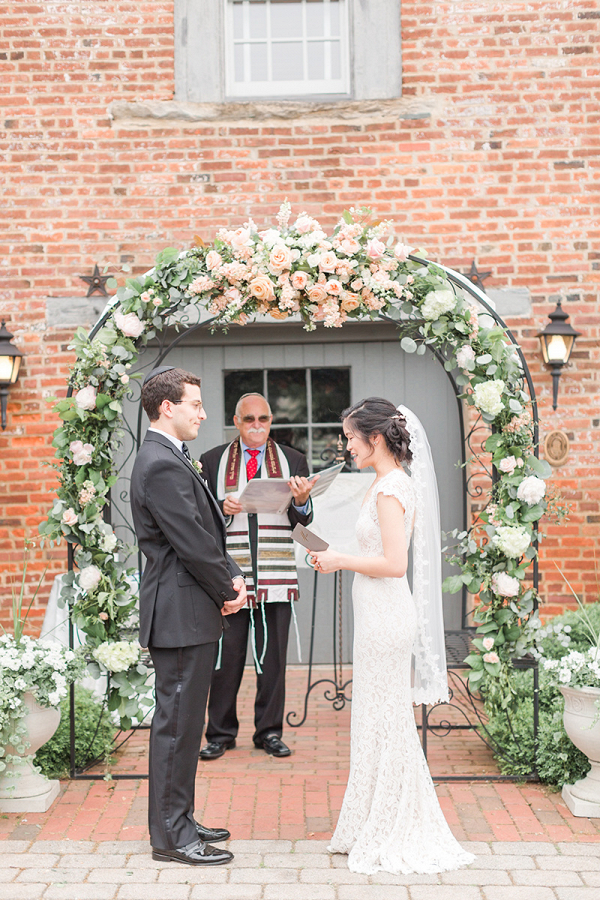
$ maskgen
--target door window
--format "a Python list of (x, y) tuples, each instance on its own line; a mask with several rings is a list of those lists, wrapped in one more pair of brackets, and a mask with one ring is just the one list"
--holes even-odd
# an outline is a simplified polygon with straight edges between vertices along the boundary
[(236, 404), (242, 394), (253, 392), (262, 393), (270, 403), (274, 418), (270, 434), (279, 443), (289, 445), (306, 454), (312, 472), (319, 471), (332, 463), (337, 451), (338, 439), (342, 432), (340, 413), (350, 405), (350, 369), (343, 367), (333, 368), (259, 369), (237, 370), (224, 373), (224, 404), (225, 440), (232, 440), (238, 433), (232, 425)]

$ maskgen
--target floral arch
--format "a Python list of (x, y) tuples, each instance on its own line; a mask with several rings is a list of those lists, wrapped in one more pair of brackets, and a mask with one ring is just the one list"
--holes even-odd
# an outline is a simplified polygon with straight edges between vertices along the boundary
[[(118, 711), (123, 729), (142, 719), (150, 702), (147, 670), (141, 662), (139, 645), (130, 638), (137, 599), (131, 573), (119, 558), (124, 548), (105, 519), (115, 476), (112, 453), (118, 446), (122, 407), (140, 348), (170, 326), (185, 328), (193, 311), (210, 313), (212, 329), (244, 324), (262, 314), (278, 320), (300, 316), (306, 331), (343, 326), (349, 319), (386, 317), (397, 322), (402, 350), (408, 353), (434, 351), (460, 392), (458, 396), (490, 431), (480, 454), (492, 463), (494, 475), (488, 503), (468, 531), (456, 531), (457, 544), (452, 558), (461, 572), (446, 579), (444, 588), (452, 593), (464, 588), (479, 596), (477, 633), (468, 659), (470, 685), (506, 701), (510, 696), (511, 659), (523, 656), (532, 641), (537, 612), (537, 524), (547, 509), (546, 484), (551, 468), (537, 457), (537, 415), (533, 389), (522, 352), (477, 288), (459, 274), (412, 254), (412, 248), (395, 240), (391, 221), (374, 222), (366, 209), (345, 211), (331, 235), (325, 234), (317, 220), (303, 213), (290, 225), (290, 206), (282, 204), (276, 226), (260, 231), (251, 220), (236, 230), (221, 229), (210, 247), (200, 243), (187, 251), (169, 248), (160, 253), (152, 270), (121, 287), (91, 334), (79, 328), (71, 345), (77, 354), (67, 397), (55, 405), (62, 422), (54, 434), (59, 482), (56, 501), (39, 530), (45, 539), (67, 539), (71, 558), (78, 567), (66, 576), (61, 599), (70, 605), (72, 621), (84, 632), (96, 671), (110, 674), (109, 709)], [(533, 583), (527, 576), (533, 566)]]

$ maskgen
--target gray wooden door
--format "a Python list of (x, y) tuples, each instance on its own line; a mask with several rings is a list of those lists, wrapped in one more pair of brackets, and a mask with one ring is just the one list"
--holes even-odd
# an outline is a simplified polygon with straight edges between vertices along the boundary
[[(208, 416), (190, 449), (194, 457), (229, 438), (228, 423), (224, 421), (224, 373), (231, 370), (345, 367), (350, 369), (351, 403), (369, 396), (383, 396), (397, 404), (404, 403), (418, 415), (426, 429), (432, 449), (439, 486), (442, 530), (462, 526), (463, 493), (461, 469), (456, 465), (461, 459), (460, 431), (457, 402), (444, 369), (430, 353), (420, 356), (406, 354), (401, 350), (395, 326), (375, 322), (347, 325), (342, 329), (307, 335), (299, 325), (259, 325), (233, 329), (228, 335), (209, 334), (204, 330), (191, 333), (186, 341), (174, 348), (165, 361), (201, 375), (203, 400)], [(331, 662), (333, 657), (333, 576), (321, 576), (317, 595), (314, 662)], [(299, 571), (301, 598), (296, 606), (303, 662), (307, 662), (310, 637), (314, 572), (304, 568)], [(351, 661), (352, 626), (350, 597), (351, 577), (346, 572), (343, 577), (342, 638), (344, 662)], [(444, 598), (445, 627), (461, 628), (460, 596), (452, 595)], [(299, 663), (293, 632), (290, 636), (289, 663)], [(137, 409), (131, 403), (124, 414), (129, 419), (137, 418)], [(125, 478), (130, 467), (130, 461), (122, 471)], [(339, 615), (334, 627), (339, 628)]]

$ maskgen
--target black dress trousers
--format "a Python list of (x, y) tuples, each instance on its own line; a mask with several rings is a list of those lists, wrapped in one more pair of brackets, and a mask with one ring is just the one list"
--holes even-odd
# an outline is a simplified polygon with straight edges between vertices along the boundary
[[(253, 740), (257, 745), (269, 734), (282, 735), (285, 698), (285, 682), (287, 649), (292, 605), (288, 602), (264, 603), (267, 626), (267, 647), (265, 657), (261, 665), (262, 674), (257, 674), (257, 689), (255, 701), (255, 731)], [(243, 609), (234, 615), (229, 616), (230, 628), (223, 633), (222, 666), (213, 673), (208, 706), (209, 719), (206, 734), (207, 740), (228, 743), (234, 740), (238, 734), (237, 697), (245, 665), (250, 625), (250, 610)], [(264, 630), (261, 607), (254, 610), (257, 655), (260, 660), (264, 643)]]
[(204, 717), (198, 715), (199, 708), (204, 711), (218, 644), (211, 642), (205, 644), (176, 648), (163, 648), (149, 647), (155, 670), (156, 707), (150, 731), (149, 806), (149, 825), (151, 846), (158, 849), (174, 850), (185, 846), (198, 839), (194, 818), (194, 788)]

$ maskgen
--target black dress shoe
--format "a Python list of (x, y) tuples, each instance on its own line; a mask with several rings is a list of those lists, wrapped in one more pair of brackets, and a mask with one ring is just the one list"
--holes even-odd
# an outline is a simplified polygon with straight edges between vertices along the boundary
[(209, 742), (200, 750), (199, 757), (204, 760), (212, 760), (217, 759), (224, 755), (226, 750), (235, 748), (236, 744), (235, 740), (228, 742), (213, 741)]
[(195, 866), (210, 865), (219, 865), (230, 862), (234, 858), (232, 853), (226, 850), (214, 847), (200, 840), (190, 843), (184, 847), (173, 850), (163, 850), (152, 847), (152, 859), (163, 862), (174, 861)]
[(221, 842), (229, 839), (231, 835), (229, 831), (225, 829), (216, 828), (216, 829), (207, 828), (196, 822), (195, 824), (198, 835), (200, 841), (211, 843)]
[(270, 734), (265, 737), (262, 742), (256, 744), (257, 748), (261, 748), (265, 750), (265, 752), (276, 757), (288, 757), (292, 752), (278, 736), (274, 734)]

